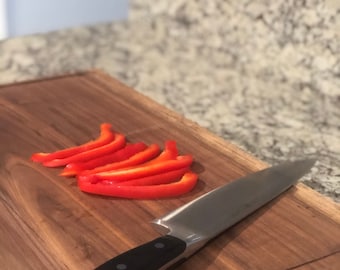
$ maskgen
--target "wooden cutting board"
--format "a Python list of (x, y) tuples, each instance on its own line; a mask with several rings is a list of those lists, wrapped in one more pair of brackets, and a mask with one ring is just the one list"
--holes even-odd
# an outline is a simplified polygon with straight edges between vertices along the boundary
[[(267, 165), (190, 121), (165, 108), (99, 71), (93, 71), (81, 74), (10, 85), (0, 87), (0, 251), (1, 269), (92, 269), (111, 257), (159, 236), (149, 222), (154, 219), (215, 188), (247, 174), (263, 168)], [(272, 202), (221, 235), (177, 269), (201, 269), (270, 269), (340, 269), (340, 207), (300, 183)], [(128, 141), (163, 144), (166, 139), (176, 139), (180, 153), (192, 153), (196, 160), (193, 170), (199, 173), (199, 183), (191, 193), (177, 198), (158, 200), (127, 200), (89, 195), (79, 191), (74, 178), (65, 178), (58, 176), (60, 169), (45, 168), (29, 160), (31, 153), (39, 151), (51, 151), (80, 144), (98, 136), (101, 122), (110, 122), (116, 130), (126, 134)]]

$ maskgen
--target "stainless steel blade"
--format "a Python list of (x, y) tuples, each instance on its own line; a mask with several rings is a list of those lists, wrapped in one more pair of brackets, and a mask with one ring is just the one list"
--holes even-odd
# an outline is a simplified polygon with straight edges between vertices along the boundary
[(159, 227), (167, 230), (168, 234), (184, 240), (187, 244), (188, 252), (195, 250), (220, 233), (244, 218), (259, 208), (279, 195), (297, 182), (298, 179), (308, 172), (316, 161), (311, 159), (292, 162), (287, 162), (277, 166), (274, 166), (239, 179), (211, 191), (159, 219), (152, 221)]

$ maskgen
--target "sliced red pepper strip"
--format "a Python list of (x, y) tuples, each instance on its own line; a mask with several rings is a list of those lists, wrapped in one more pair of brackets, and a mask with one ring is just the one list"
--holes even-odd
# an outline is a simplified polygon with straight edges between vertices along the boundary
[(178, 150), (176, 144), (176, 142), (172, 140), (170, 140), (165, 142), (165, 148), (160, 155), (146, 163), (147, 165), (152, 164), (158, 163), (158, 162), (166, 160), (176, 159), (176, 158), (178, 155)]
[(79, 174), (81, 171), (93, 169), (100, 166), (103, 166), (110, 163), (119, 162), (125, 160), (138, 153), (146, 149), (147, 145), (142, 142), (132, 144), (128, 144), (123, 148), (113, 153), (109, 154), (84, 162), (73, 163), (67, 164), (63, 171), (61, 172), (60, 176), (73, 176)]
[(78, 175), (80, 181), (87, 177), (87, 181), (94, 183), (104, 180), (107, 180), (117, 182), (125, 181), (142, 177), (144, 177), (182, 168), (189, 167), (193, 161), (192, 155), (186, 155), (184, 156), (179, 156), (174, 160), (169, 160), (161, 161), (157, 163), (148, 165), (144, 165), (132, 167), (109, 171), (101, 172), (95, 174), (87, 175)]
[(143, 186), (123, 186), (106, 184), (101, 182), (94, 184), (84, 181), (78, 181), (78, 188), (84, 192), (100, 195), (119, 197), (125, 198), (136, 199), (156, 199), (161, 198), (178, 196), (186, 193), (192, 190), (196, 184), (198, 177), (196, 173), (190, 172), (186, 172), (180, 180), (180, 181), (168, 184), (157, 185)]
[[(166, 184), (177, 181), (187, 172), (189, 171), (189, 167), (185, 167), (187, 168), (182, 168), (180, 169), (154, 175), (148, 176), (141, 178), (126, 181), (120, 182), (117, 184), (120, 186), (144, 186), (155, 185)], [(111, 181), (108, 183), (110, 183), (114, 184), (115, 183)]]
[(66, 165), (73, 162), (87, 161), (101, 156), (110, 153), (114, 152), (120, 149), (125, 146), (125, 136), (121, 134), (117, 133), (116, 132), (114, 140), (107, 144), (87, 151), (82, 152), (66, 158), (60, 159), (55, 159), (50, 161), (44, 162), (43, 163), (44, 166), (49, 167), (58, 167)]
[(144, 150), (134, 155), (128, 159), (120, 162), (113, 163), (95, 168), (91, 170), (86, 170), (81, 172), (80, 175), (90, 175), (95, 174), (101, 172), (110, 171), (118, 169), (125, 168), (141, 164), (153, 158), (158, 155), (160, 151), (160, 147), (156, 144), (153, 144)]
[(130, 160), (126, 160), (126, 162), (109, 164), (105, 166), (95, 168), (91, 170), (86, 170), (81, 173), (83, 175), (87, 175), (105, 171), (109, 171), (117, 169), (125, 168), (142, 164), (151, 164), (166, 160), (175, 159), (178, 154), (177, 146), (175, 141), (166, 141), (165, 148), (160, 155), (159, 153), (160, 149), (157, 145), (157, 150), (152, 144), (151, 149), (147, 150), (139, 155), (132, 156)]
[(114, 132), (112, 132), (111, 127), (111, 125), (107, 123), (103, 123), (100, 127), (101, 133), (100, 131), (100, 136), (95, 140), (93, 140), (79, 146), (72, 147), (50, 153), (35, 153), (31, 156), (31, 160), (37, 162), (45, 162), (56, 159), (61, 159), (92, 149), (99, 147), (103, 145), (107, 144), (113, 140), (114, 140), (115, 136)]

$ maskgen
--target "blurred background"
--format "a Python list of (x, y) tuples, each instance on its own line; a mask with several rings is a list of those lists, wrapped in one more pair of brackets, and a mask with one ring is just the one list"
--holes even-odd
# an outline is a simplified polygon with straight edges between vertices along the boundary
[(18, 36), (44, 32), (56, 30), (69, 27), (99, 23), (110, 21), (117, 21), (127, 18), (128, 10), (128, 0), (76, 0), (61, 0), (57, 1), (51, 0), (0, 0), (0, 39)]

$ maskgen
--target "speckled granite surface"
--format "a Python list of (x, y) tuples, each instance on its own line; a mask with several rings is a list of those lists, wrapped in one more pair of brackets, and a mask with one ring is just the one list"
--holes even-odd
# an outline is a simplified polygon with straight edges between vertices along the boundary
[(100, 68), (141, 92), (223, 137), (268, 163), (275, 164), (283, 160), (317, 156), (318, 161), (311, 174), (302, 179), (306, 184), (340, 202), (340, 1), (288, 1), (284, 0), (270, 1), (204, 1), (182, 0), (166, 1), (134, 0), (131, 7), (131, 16), (127, 22), (105, 24), (59, 31), (46, 34), (11, 39), (0, 42), (0, 83), (5, 83), (49, 76), (93, 68)]

